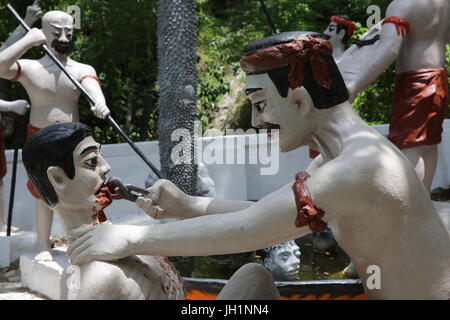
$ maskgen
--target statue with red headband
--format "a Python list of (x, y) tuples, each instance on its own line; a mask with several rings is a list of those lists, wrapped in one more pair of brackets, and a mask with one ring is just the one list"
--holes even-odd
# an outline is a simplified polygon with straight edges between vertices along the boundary
[(325, 37), (329, 40), (333, 48), (333, 57), (337, 60), (341, 54), (346, 50), (346, 44), (353, 34), (355, 30), (355, 24), (347, 18), (349, 17), (336, 15), (330, 18), (330, 22), (327, 28), (324, 32)]
[[(252, 104), (252, 126), (259, 128), (276, 128), (278, 132), (272, 134), (271, 139), (278, 139), (280, 152), (289, 152), (306, 145), (321, 152), (305, 171), (296, 174), (293, 181), (256, 202), (234, 201), (187, 195), (169, 180), (160, 179), (148, 191), (148, 195), (137, 199), (136, 205), (153, 217), (182, 219), (171, 223), (146, 226), (103, 225), (79, 227), (71, 232), (72, 241), (67, 252), (73, 264), (81, 265), (93, 260), (112, 261), (136, 254), (174, 256), (203, 256), (247, 252), (269, 247), (314, 232), (322, 232), (328, 224), (342, 249), (348, 252), (370, 299), (450, 299), (450, 250), (450, 235), (421, 182), (405, 156), (386, 139), (358, 116), (350, 104), (346, 85), (332, 56), (331, 43), (316, 33), (306, 32), (286, 32), (253, 41), (246, 46), (241, 66), (246, 73), (246, 93)], [(380, 271), (381, 286), (373, 285), (373, 267)]]
[(348, 87), (351, 100), (373, 82), (395, 61), (396, 70), (395, 90), (390, 121), (389, 140), (402, 150), (413, 165), (426, 188), (430, 191), (437, 163), (437, 145), (442, 141), (443, 121), (448, 112), (448, 78), (445, 66), (445, 48), (450, 42), (450, 3), (446, 0), (423, 1), (417, 0), (393, 0), (386, 11), (386, 18), (374, 27), (379, 34), (371, 37), (370, 41), (365, 40), (360, 42), (371, 45), (359, 51), (356, 46), (347, 50), (339, 59), (338, 64)]

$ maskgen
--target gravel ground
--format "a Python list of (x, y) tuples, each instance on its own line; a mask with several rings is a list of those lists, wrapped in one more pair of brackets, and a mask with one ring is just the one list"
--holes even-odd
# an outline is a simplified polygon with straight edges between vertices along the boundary
[(20, 276), (20, 270), (18, 265), (3, 269), (0, 269), (0, 300), (49, 300), (29, 290), (22, 288)]

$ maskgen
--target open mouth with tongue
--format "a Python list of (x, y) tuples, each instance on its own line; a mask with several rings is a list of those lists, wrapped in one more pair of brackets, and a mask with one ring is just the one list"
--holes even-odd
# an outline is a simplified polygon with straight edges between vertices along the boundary
[(95, 213), (92, 218), (93, 220), (93, 225), (108, 224), (109, 222), (104, 212), (104, 209), (111, 205), (114, 197), (116, 186), (113, 182), (108, 182), (102, 185), (95, 194), (96, 199), (96, 203), (93, 209)]

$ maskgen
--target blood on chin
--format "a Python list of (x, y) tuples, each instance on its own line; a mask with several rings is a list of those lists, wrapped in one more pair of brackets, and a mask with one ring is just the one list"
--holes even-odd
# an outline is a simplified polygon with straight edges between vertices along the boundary
[(111, 205), (113, 200), (112, 195), (114, 192), (115, 185), (114, 187), (112, 183), (107, 183), (98, 190), (95, 195), (96, 199), (95, 204), (93, 208), (94, 214), (92, 218), (93, 221), (93, 225), (106, 224), (110, 224), (104, 212), (104, 209)]

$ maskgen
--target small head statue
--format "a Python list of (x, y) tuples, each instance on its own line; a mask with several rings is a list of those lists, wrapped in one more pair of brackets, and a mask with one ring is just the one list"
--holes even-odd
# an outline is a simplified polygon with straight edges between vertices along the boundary
[(273, 278), (277, 281), (289, 281), (293, 280), (298, 276), (300, 268), (300, 250), (295, 241), (292, 240), (287, 242), (280, 244), (264, 250), (263, 259), (265, 267), (272, 273)]
[(355, 26), (353, 22), (349, 20), (350, 19), (346, 16), (341, 15), (337, 15), (330, 18), (330, 22), (327, 28), (324, 32), (325, 37), (329, 40), (332, 44), (340, 42), (344, 44), (350, 39), (354, 32)]
[(67, 209), (94, 210), (96, 206), (96, 193), (103, 186), (106, 179), (106, 175), (111, 169), (100, 153), (100, 146), (91, 135), (91, 130), (82, 123), (73, 122), (56, 124), (43, 129), (34, 135), (25, 145), (22, 152), (24, 165), (28, 175), (38, 194), (47, 205), (56, 209), (60, 207)]
[(73, 31), (75, 27), (74, 22), (74, 18), (66, 12), (60, 11), (49, 11), (43, 16), (42, 21), (42, 28), (45, 35), (47, 39), (47, 46), (51, 49), (53, 53), (57, 53), (61, 55), (68, 55), (71, 48), (71, 44), (73, 36)]
[(251, 42), (245, 48), (245, 55), (241, 60), (241, 66), (247, 75), (247, 84), (246, 93), (252, 104), (252, 126), (259, 128), (279, 129), (280, 151), (288, 152), (306, 144), (321, 120), (322, 110), (332, 108), (348, 100), (349, 96), (346, 86), (332, 55), (333, 51), (330, 42), (322, 38), (317, 33), (307, 32), (285, 32)]

